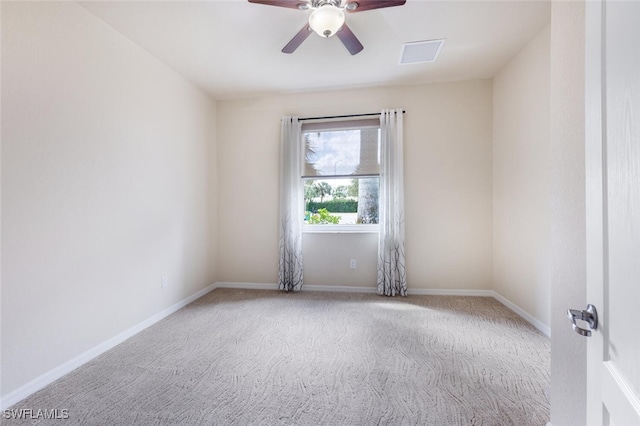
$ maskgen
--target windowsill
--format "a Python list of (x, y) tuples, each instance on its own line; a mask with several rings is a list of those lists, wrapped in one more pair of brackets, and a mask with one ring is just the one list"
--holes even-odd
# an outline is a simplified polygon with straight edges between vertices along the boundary
[(369, 225), (329, 225), (325, 224), (323, 225), (303, 225), (302, 233), (379, 233), (379, 225), (375, 224)]

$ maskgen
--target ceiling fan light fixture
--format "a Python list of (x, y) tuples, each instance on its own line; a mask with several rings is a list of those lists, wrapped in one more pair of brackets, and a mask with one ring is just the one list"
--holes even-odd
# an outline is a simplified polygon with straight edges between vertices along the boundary
[(344, 25), (345, 19), (345, 15), (342, 9), (339, 8), (330, 4), (325, 4), (312, 12), (309, 18), (309, 26), (319, 35), (326, 38), (333, 36)]

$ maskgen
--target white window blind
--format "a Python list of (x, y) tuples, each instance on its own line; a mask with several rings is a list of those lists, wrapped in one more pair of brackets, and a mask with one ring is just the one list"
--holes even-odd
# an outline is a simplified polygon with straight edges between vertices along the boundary
[(302, 129), (304, 144), (303, 178), (334, 177), (357, 177), (378, 176), (380, 169), (379, 147), (380, 135), (380, 122), (378, 118), (373, 119), (304, 123)]

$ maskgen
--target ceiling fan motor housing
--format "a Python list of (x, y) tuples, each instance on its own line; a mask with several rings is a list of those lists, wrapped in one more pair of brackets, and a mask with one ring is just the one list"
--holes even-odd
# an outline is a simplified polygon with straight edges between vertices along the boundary
[(342, 1), (340, 0), (312, 0), (311, 3), (311, 7), (315, 9), (317, 9), (323, 6), (328, 5), (334, 6), (340, 9)]

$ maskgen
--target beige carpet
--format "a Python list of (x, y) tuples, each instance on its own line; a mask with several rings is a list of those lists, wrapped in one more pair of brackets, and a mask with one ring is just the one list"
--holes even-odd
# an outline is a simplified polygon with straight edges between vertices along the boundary
[[(94, 425), (471, 425), (543, 425), (549, 420), (549, 339), (494, 299), (474, 297), (416, 296), (389, 298), (377, 295), (309, 292), (291, 293), (268, 291), (218, 289), (151, 327), (11, 408), (68, 410), (69, 420), (41, 421), (35, 424)], [(30, 424), (34, 421), (3, 420), (2, 425)]]

